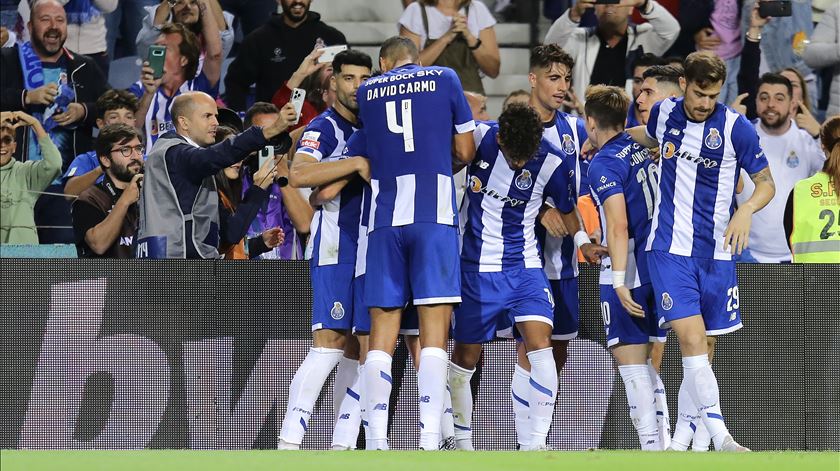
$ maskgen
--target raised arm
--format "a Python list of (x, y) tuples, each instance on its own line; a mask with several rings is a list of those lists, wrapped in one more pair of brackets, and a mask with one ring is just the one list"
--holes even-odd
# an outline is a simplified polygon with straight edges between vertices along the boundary
[(626, 129), (626, 131), (634, 141), (647, 148), (659, 147), (659, 142), (656, 140), (648, 136), (646, 132), (646, 127), (642, 125)]

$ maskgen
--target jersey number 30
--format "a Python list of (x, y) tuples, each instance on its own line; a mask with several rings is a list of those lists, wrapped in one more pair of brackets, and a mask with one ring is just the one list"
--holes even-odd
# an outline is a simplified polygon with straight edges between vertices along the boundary
[(387, 123), (389, 131), (396, 134), (403, 134), (404, 148), (405, 152), (414, 152), (413, 120), (412, 119), (412, 103), (410, 99), (400, 100), (401, 120), (402, 124), (398, 124), (397, 108), (397, 101), (392, 101), (386, 102), (386, 111)]

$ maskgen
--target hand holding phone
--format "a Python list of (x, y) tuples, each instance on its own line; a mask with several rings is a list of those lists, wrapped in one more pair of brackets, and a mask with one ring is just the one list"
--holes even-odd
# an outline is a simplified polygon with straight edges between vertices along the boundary
[(767, 0), (767, 1), (758, 1), (759, 8), (758, 9), (759, 14), (762, 18), (771, 17), (787, 17), (792, 16), (792, 6), (790, 0)]
[(305, 90), (298, 88), (294, 88), (292, 91), (291, 101), (290, 101), (294, 108), (295, 113), (296, 117), (292, 123), (293, 125), (298, 124), (306, 94)]
[(318, 59), (318, 63), (323, 63), (332, 62), (335, 56), (340, 52), (347, 50), (347, 45), (339, 45), (335, 46), (331, 46), (323, 48), (323, 53)]
[(164, 67), (166, 52), (166, 46), (158, 45), (153, 45), (149, 48), (147, 61), (149, 64), (153, 71), (153, 78), (157, 79), (161, 78), (164, 72)]

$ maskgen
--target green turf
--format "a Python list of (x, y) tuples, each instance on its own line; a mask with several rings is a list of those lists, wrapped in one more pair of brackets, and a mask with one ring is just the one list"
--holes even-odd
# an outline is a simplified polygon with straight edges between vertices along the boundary
[(327, 470), (350, 471), (427, 471), (441, 469), (456, 471), (490, 471), (494, 470), (517, 471), (537, 471), (544, 470), (561, 471), (584, 470), (632, 471), (636, 469), (686, 471), (696, 470), (709, 471), (727, 470), (750, 471), (792, 470), (797, 471), (840, 471), (840, 452), (757, 452), (745, 454), (707, 453), (648, 453), (637, 451), (553, 452), (528, 453), (524, 452), (441, 452), (435, 453), (413, 452), (362, 452), (214, 451), (21, 451), (1, 450), (0, 458), (1, 471), (75, 471), (122, 470), (212, 471), (221, 470), (240, 471)]

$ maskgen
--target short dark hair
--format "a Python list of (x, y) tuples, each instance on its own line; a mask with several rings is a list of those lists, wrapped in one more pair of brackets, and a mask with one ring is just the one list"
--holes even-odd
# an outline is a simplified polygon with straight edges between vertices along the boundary
[(341, 70), (344, 65), (351, 65), (373, 69), (372, 60), (370, 56), (365, 53), (358, 50), (346, 50), (336, 54), (332, 62), (333, 70), (333, 75), (337, 75), (341, 73)]
[(394, 61), (402, 59), (409, 59), (413, 62), (416, 62), (419, 58), (419, 52), (417, 47), (413, 41), (407, 38), (399, 36), (394, 36), (385, 40), (380, 49), (379, 58)]
[(678, 86), (680, 85), (680, 78), (684, 78), (684, 71), (681, 66), (667, 65), (656, 65), (648, 68), (643, 74), (643, 79), (653, 78), (660, 83), (669, 83)]
[(700, 51), (691, 53), (687, 56), (684, 63), (685, 73), (685, 78), (687, 82), (694, 83), (702, 88), (706, 88), (713, 84), (725, 82), (727, 74), (726, 66), (722, 59), (713, 53), (706, 51)]
[(503, 111), (508, 105), (510, 100), (515, 97), (520, 96), (530, 96), (529, 92), (523, 89), (519, 89), (509, 93), (505, 98), (502, 105)]
[(138, 131), (133, 127), (122, 123), (118, 123), (105, 126), (101, 129), (95, 143), (95, 150), (98, 157), (107, 157), (110, 159), (112, 149), (115, 144), (124, 144), (133, 139), (136, 138), (142, 142), (142, 138)]
[(121, 109), (126, 109), (136, 114), (138, 107), (138, 100), (136, 96), (127, 90), (115, 89), (109, 89), (100, 96), (96, 102), (96, 106), (99, 118), (104, 119), (106, 112)]
[(599, 85), (589, 86), (586, 92), (586, 101), (584, 106), (585, 112), (585, 116), (593, 118), (600, 129), (624, 129), (627, 112), (630, 105), (630, 100), (623, 88), (613, 86)]
[(565, 51), (557, 44), (536, 45), (531, 51), (529, 64), (530, 62), (529, 70), (533, 71), (538, 68), (550, 68), (552, 64), (557, 63), (565, 65), (571, 73), (575, 63), (571, 55)]
[(537, 113), (530, 107), (515, 103), (510, 105), (503, 111), (498, 120), (499, 128), (499, 140), (504, 149), (506, 155), (512, 160), (518, 162), (527, 161), (534, 157), (539, 148), (543, 132), (543, 125)]
[(766, 73), (761, 76), (758, 85), (759, 89), (762, 84), (773, 84), (784, 85), (786, 88), (788, 93), (788, 97), (793, 97), (793, 87), (791, 81), (783, 75), (776, 73)]
[(221, 125), (216, 128), (215, 139), (215, 143), (219, 143), (225, 140), (231, 136), (235, 136), (237, 133), (237, 131), (229, 126)]
[(276, 105), (266, 102), (255, 102), (246, 112), (244, 120), (244, 125), (245, 129), (250, 128), (253, 124), (253, 119), (255, 115), (262, 114), (279, 114), (280, 112)]
[(169, 22), (164, 24), (160, 28), (161, 34), (179, 34), (182, 39), (179, 45), (179, 53), (183, 56), (187, 58), (187, 62), (185, 76), (186, 80), (191, 80), (196, 76), (199, 64), (200, 52), (200, 46), (196, 35), (186, 26), (180, 23), (173, 23)]
[(666, 64), (665, 60), (659, 56), (655, 55), (651, 53), (644, 53), (637, 56), (633, 62), (632, 67), (634, 69), (637, 67), (646, 67), (657, 66)]
[(664, 58), (664, 65), (678, 65), (682, 67), (684, 62), (684, 58), (680, 56), (675, 55), (673, 56), (669, 56)]

